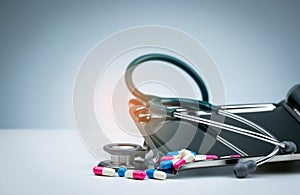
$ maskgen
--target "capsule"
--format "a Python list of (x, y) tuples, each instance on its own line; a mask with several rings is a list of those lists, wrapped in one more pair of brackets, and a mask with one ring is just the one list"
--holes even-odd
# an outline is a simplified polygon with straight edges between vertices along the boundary
[(184, 149), (182, 149), (178, 151), (172, 151), (167, 153), (167, 156), (172, 156), (179, 155), (180, 157), (184, 157), (183, 156), (188, 154), (189, 153), (194, 153), (192, 154), (196, 155), (196, 152), (190, 150)]
[(195, 156), (197, 155), (197, 153), (193, 151), (185, 149), (182, 149), (181, 151), (180, 149), (181, 157), (183, 157), (191, 153)]
[(182, 158), (173, 164), (174, 169), (177, 170), (178, 170), (178, 168), (184, 164), (191, 162), (195, 159), (195, 157), (192, 153), (188, 153), (190, 154), (186, 155)]
[(127, 169), (125, 166), (120, 166), (118, 169), (118, 174), (120, 177), (124, 177), (125, 175), (125, 171), (126, 173)]
[(175, 155), (171, 156), (164, 156), (159, 159), (159, 162), (169, 160), (180, 159), (180, 156), (178, 155)]
[(160, 167), (159, 165), (160, 169), (169, 169), (173, 168), (174, 164), (181, 159), (172, 159), (174, 160), (169, 160), (161, 161), (160, 163)]
[(127, 170), (125, 173), (125, 177), (128, 178), (140, 180), (144, 180), (146, 177), (146, 172), (141, 170)]
[(178, 151), (170, 151), (172, 152), (168, 152), (166, 156), (169, 156), (180, 155), (180, 152)]
[(93, 172), (95, 175), (108, 176), (113, 176), (115, 175), (115, 171), (114, 169), (100, 166), (96, 166), (93, 168)]
[(196, 155), (195, 157), (195, 161), (211, 160), (213, 160), (218, 159), (218, 156), (214, 155)]
[(153, 169), (148, 169), (147, 171), (146, 169), (146, 174), (149, 178), (154, 179), (165, 180), (167, 176), (168, 175), (164, 172)]

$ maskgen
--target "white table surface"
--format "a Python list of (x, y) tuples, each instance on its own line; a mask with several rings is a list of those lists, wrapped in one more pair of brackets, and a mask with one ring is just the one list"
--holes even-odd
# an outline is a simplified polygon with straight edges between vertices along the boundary
[(178, 194), (247, 194), (252, 195), (265, 193), (266, 194), (299, 194), (300, 190), (300, 162), (286, 163), (278, 163), (259, 168), (257, 172), (245, 179), (236, 179), (234, 176), (230, 167), (202, 169), (187, 171), (163, 181), (151, 180), (140, 181), (127, 179), (118, 177), (108, 177), (94, 176), (91, 168), (99, 162), (85, 149), (77, 134), (76, 130), (0, 130), (0, 195), (29, 194), (55, 195), (60, 194), (98, 194), (151, 194), (155, 193)]

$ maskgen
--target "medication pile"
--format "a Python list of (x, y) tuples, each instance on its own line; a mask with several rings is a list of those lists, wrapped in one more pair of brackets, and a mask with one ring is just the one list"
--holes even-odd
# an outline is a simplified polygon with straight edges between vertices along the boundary
[[(215, 155), (203, 155), (197, 154), (193, 151), (185, 149), (182, 149), (178, 151), (168, 152), (166, 156), (164, 156), (157, 160), (154, 164), (154, 169), (140, 170), (129, 170), (124, 166), (120, 166), (117, 171), (118, 177), (124, 177), (132, 179), (141, 180), (145, 180), (147, 177), (151, 179), (165, 180), (167, 178), (167, 174), (174, 174), (182, 165), (196, 161), (200, 161), (220, 159), (233, 158), (239, 158), (239, 155), (234, 155), (219, 157)], [(93, 168), (93, 172), (95, 175), (106, 176), (115, 176), (116, 174), (115, 169), (106, 167), (97, 166)]]

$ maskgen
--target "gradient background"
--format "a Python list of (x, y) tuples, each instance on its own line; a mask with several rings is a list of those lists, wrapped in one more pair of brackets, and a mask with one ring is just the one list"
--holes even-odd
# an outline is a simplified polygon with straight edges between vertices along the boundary
[(291, 86), (300, 82), (299, 74), (300, 70), (300, 1), (283, 0), (279, 1), (272, 0), (242, 1), (160, 1), (155, 0), (141, 1), (72, 1), (67, 0), (61, 1), (52, 0), (48, 1), (28, 1), (0, 0), (0, 128), (15, 128), (68, 129), (74, 128), (72, 108), (72, 90), (76, 74), (81, 62), (91, 48), (101, 40), (112, 33), (127, 28), (139, 25), (164, 25), (179, 29), (193, 36), (207, 48), (216, 62), (223, 77), (226, 94), (226, 103), (232, 103), (278, 102), (283, 99)]

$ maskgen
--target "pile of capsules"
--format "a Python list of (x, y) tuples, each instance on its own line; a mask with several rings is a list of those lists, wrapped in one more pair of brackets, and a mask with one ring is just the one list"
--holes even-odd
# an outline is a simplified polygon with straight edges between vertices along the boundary
[[(146, 171), (142, 170), (129, 170), (124, 166), (119, 167), (117, 172), (119, 177), (124, 177), (132, 179), (143, 180), (147, 177), (151, 179), (165, 180), (167, 178), (167, 174), (174, 174), (179, 168), (181, 166), (188, 163), (196, 161), (213, 160), (218, 159), (219, 157), (215, 155), (203, 155), (197, 154), (193, 151), (184, 149), (178, 151), (168, 152), (166, 156), (164, 156), (157, 160), (154, 164), (154, 169), (147, 169)], [(115, 169), (106, 167), (97, 166), (93, 168), (93, 173), (96, 175), (111, 176), (115, 176), (116, 172)], [(238, 158), (241, 156), (237, 154), (236, 155), (224, 156), (219, 159), (232, 158)]]
[[(165, 172), (154, 169), (149, 169), (145, 171), (143, 170), (126, 170), (128, 169), (124, 166), (120, 166), (117, 172), (119, 177), (124, 177), (139, 180), (144, 180), (148, 175), (148, 178), (155, 179), (163, 180), (167, 178), (167, 174)], [(93, 168), (93, 171), (95, 175), (114, 176), (115, 174), (115, 169), (106, 167), (97, 166)]]

